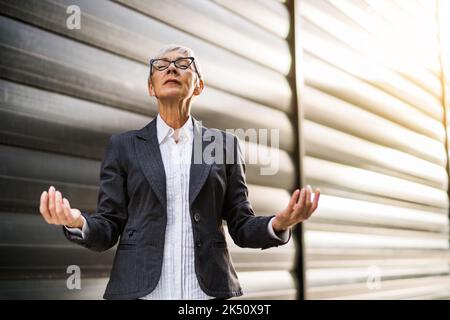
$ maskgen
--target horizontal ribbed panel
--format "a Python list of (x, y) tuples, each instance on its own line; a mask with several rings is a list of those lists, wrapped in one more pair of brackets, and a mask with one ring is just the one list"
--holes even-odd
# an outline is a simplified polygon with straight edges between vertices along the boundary
[(302, 54), (302, 72), (305, 82), (301, 97), (305, 117), (302, 127), (305, 155), (302, 160), (305, 182), (322, 190), (319, 208), (310, 220), (304, 224), (305, 253), (306, 297), (310, 299), (441, 299), (450, 297), (449, 264), (448, 181), (442, 99), (441, 73), (439, 60), (438, 25), (431, 0), (424, 7), (424, 1), (377, 1), (303, 0), (298, 3), (297, 14)]
[[(34, 0), (5, 1), (0, 0), (0, 153), (0, 208), (3, 220), (0, 232), (2, 252), (0, 297), (21, 298), (101, 298), (115, 250), (97, 254), (71, 244), (65, 240), (60, 229), (44, 223), (37, 210), (40, 193), (52, 184), (62, 191), (74, 207), (92, 212), (96, 210), (100, 163), (110, 134), (141, 128), (157, 114), (156, 101), (147, 96), (148, 59), (164, 44), (178, 43), (192, 48), (200, 61), (206, 85), (204, 92), (193, 103), (192, 114), (206, 126), (222, 129), (276, 129), (280, 132), (279, 157), (270, 159), (281, 168), (272, 176), (262, 175), (260, 170), (268, 165), (260, 160), (247, 166), (250, 199), (257, 215), (271, 215), (285, 206), (289, 199), (289, 191), (295, 187), (297, 171), (295, 155), (296, 139), (292, 119), (292, 91), (287, 77), (291, 68), (291, 52), (286, 38), (289, 33), (289, 13), (284, 3), (273, 0), (236, 3), (232, 1), (180, 1)], [(244, 298), (294, 298), (296, 292), (294, 279), (290, 273), (294, 262), (295, 249), (293, 245), (262, 251), (238, 248), (229, 237), (230, 251), (244, 289)], [(65, 284), (67, 265), (79, 264), (83, 272), (82, 291), (68, 293)], [(81, 10), (81, 30), (69, 30), (66, 26), (68, 5), (78, 5)], [(267, 152), (267, 147), (242, 140), (248, 163), (250, 151)]]

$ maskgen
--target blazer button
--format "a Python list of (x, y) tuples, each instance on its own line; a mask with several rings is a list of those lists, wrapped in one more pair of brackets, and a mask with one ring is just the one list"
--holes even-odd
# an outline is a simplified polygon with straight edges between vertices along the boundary
[(196, 245), (198, 248), (201, 247), (201, 242), (202, 241), (198, 240), (196, 241)]
[(197, 212), (195, 212), (194, 216), (194, 220), (195, 222), (199, 222), (200, 218), (200, 214)]

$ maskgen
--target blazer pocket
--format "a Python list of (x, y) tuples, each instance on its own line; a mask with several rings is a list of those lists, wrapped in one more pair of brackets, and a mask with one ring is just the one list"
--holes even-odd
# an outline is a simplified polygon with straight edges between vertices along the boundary
[(129, 249), (134, 249), (137, 245), (137, 239), (138, 239), (137, 235), (137, 231), (134, 229), (128, 229), (123, 232), (119, 242), (118, 249), (126, 250)]

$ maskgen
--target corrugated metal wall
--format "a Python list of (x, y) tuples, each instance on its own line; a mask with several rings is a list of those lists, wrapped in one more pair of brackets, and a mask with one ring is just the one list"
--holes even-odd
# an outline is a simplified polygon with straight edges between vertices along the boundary
[[(290, 190), (296, 187), (299, 163), (303, 168), (303, 181), (323, 190), (318, 212), (304, 226), (306, 281), (306, 299), (335, 298), (448, 298), (450, 294), (448, 243), (448, 203), (443, 99), (435, 0), (300, 0), (295, 2), (297, 27), (297, 84), (304, 78), (304, 86), (297, 91), (304, 118), (301, 123), (304, 159), (296, 159), (297, 135), (289, 75), (291, 62), (288, 38), (290, 23), (286, 4), (275, 0), (234, 1), (230, 0), (168, 0), (162, 1), (126, 0), (0, 0), (0, 251), (0, 298), (100, 298), (105, 286), (114, 251), (98, 254), (70, 244), (63, 237), (60, 229), (44, 224), (37, 208), (40, 192), (52, 184), (62, 190), (75, 207), (93, 212), (96, 206), (99, 165), (107, 139), (113, 133), (142, 127), (156, 115), (156, 103), (147, 96), (146, 83), (148, 57), (163, 44), (176, 42), (193, 47), (202, 63), (206, 82), (206, 90), (194, 103), (193, 114), (207, 126), (221, 128), (274, 128), (280, 130), (280, 170), (275, 177), (259, 175), (260, 165), (248, 165), (249, 194), (257, 214), (270, 214), (286, 205)], [(247, 298), (293, 298), (296, 292), (291, 270), (294, 265), (294, 243), (266, 251), (239, 249), (227, 240)], [(66, 268), (74, 263), (82, 269), (82, 290), (68, 290)], [(69, 30), (66, 26), (68, 5), (78, 5), (81, 10), (81, 30)]]
[(304, 89), (299, 93), (305, 116), (302, 126), (305, 154), (303, 161), (303, 171), (305, 182), (320, 187), (323, 193), (319, 210), (304, 226), (306, 279), (306, 297), (310, 299), (375, 299), (450, 298), (448, 199), (447, 189), (448, 183), (445, 137), (438, 35), (435, 1), (387, 0), (302, 0), (297, 3), (296, 16), (303, 55), (299, 71), (304, 75)]
[[(274, 176), (259, 175), (259, 165), (248, 165), (249, 194), (257, 214), (271, 214), (288, 204), (289, 191), (295, 187), (297, 173), (294, 158), (297, 143), (290, 118), (292, 95), (287, 77), (291, 64), (290, 50), (286, 38), (290, 29), (289, 14), (284, 4), (275, 0), (240, 1), (136, 0), (24, 0), (16, 1), (0, 0), (0, 153), (0, 209), (1, 213), (0, 236), (0, 298), (101, 298), (114, 252), (92, 253), (69, 243), (64, 239), (60, 228), (46, 225), (38, 213), (39, 194), (51, 185), (58, 187), (76, 208), (93, 212), (96, 206), (99, 165), (108, 137), (114, 133), (142, 127), (157, 114), (156, 103), (147, 96), (148, 59), (162, 44), (179, 43), (193, 48), (202, 63), (206, 84), (205, 92), (194, 102), (193, 114), (207, 126), (221, 128), (260, 128), (280, 130), (280, 171)], [(296, 292), (293, 278), (290, 273), (294, 258), (294, 248), (292, 241), (287, 246), (262, 251), (241, 249), (229, 245), (247, 298), (294, 298)], [(82, 290), (66, 290), (66, 267), (73, 264), (81, 266)], [(66, 26), (68, 5), (78, 5), (81, 10), (81, 29), (69, 30)]]

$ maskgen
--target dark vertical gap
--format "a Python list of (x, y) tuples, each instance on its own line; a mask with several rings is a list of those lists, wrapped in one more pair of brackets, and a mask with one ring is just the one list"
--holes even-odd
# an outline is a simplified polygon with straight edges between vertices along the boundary
[[(304, 186), (304, 179), (302, 162), (304, 155), (304, 142), (302, 132), (303, 109), (301, 103), (301, 89), (303, 86), (303, 75), (297, 74), (298, 66), (302, 65), (301, 59), (302, 55), (301, 48), (298, 42), (296, 46), (296, 39), (299, 40), (298, 25), (299, 21), (296, 20), (298, 5), (298, 0), (289, 0), (285, 3), (289, 13), (289, 18), (290, 24), (287, 39), (290, 50), (292, 62), (288, 78), (292, 94), (291, 106), (292, 114), (291, 122), (293, 126), (295, 137), (295, 150), (293, 155), (296, 162), (297, 173), (295, 183), (298, 188)], [(293, 237), (296, 246), (295, 263), (293, 273), (296, 281), (297, 291), (297, 300), (305, 300), (306, 296), (305, 262), (304, 235), (303, 224), (298, 224), (293, 230)], [(289, 190), (292, 192), (295, 190)]]
[[(442, 90), (442, 95), (441, 99), (443, 108), (443, 122), (445, 133), (445, 140), (446, 164), (446, 168), (448, 180), (447, 191), (448, 196), (450, 197), (450, 162), (448, 150), (449, 150), (448, 138), (447, 121), (447, 109), (446, 75), (443, 47), (442, 27), (442, 23), (440, 13), (440, 4), (442, 0), (436, 0), (436, 18), (438, 25), (438, 33), (439, 55), (439, 59), (441, 76), (440, 78)], [(450, 220), (450, 207), (449, 209), (448, 216)]]

